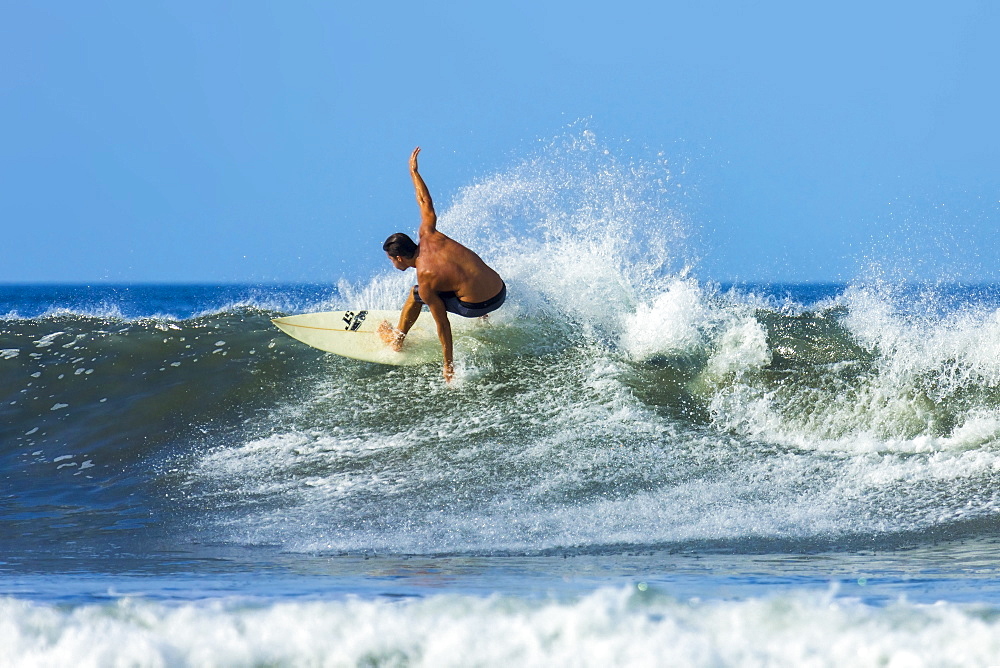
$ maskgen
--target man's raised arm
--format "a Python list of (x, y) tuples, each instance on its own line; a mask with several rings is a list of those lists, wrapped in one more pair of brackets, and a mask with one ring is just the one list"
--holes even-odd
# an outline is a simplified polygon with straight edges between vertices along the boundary
[(429, 191), (418, 171), (418, 166), (417, 157), (421, 149), (417, 146), (411, 155), (410, 162), (410, 170), (416, 193), (416, 197), (421, 210), (421, 223), (419, 234), (422, 236), (428, 233), (432, 233), (436, 231), (436, 214)]

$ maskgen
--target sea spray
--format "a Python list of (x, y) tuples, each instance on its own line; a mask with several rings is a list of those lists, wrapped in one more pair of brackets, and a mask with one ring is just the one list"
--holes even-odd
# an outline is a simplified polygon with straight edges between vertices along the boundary
[[(508, 282), (511, 298), (498, 317), (508, 314), (535, 316), (548, 313), (574, 327), (581, 327), (597, 338), (613, 337), (622, 326), (623, 315), (634, 311), (637, 304), (660, 295), (663, 284), (694, 265), (688, 225), (676, 210), (685, 196), (663, 155), (640, 159), (624, 158), (585, 127), (552, 140), (512, 167), (461, 189), (446, 206), (444, 196), (438, 195), (438, 229), (479, 253)], [(383, 273), (361, 284), (342, 281), (338, 289), (348, 307), (391, 308), (402, 304), (407, 286), (415, 282)]]

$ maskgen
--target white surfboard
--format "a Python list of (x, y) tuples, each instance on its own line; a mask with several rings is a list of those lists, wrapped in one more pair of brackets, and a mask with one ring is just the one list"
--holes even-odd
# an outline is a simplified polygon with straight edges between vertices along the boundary
[[(433, 318), (429, 313), (423, 311), (407, 335), (401, 351), (395, 351), (381, 339), (376, 330), (383, 321), (387, 321), (393, 326), (399, 323), (400, 311), (382, 310), (356, 310), (311, 313), (278, 318), (271, 320), (277, 327), (290, 336), (313, 347), (349, 358), (390, 365), (418, 365), (442, 360), (442, 353)], [(459, 324), (460, 318), (451, 318), (453, 333), (469, 328), (466, 323)]]

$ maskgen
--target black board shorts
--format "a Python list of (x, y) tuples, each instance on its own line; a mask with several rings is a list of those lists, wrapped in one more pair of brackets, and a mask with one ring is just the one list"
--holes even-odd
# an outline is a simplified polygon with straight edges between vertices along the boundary
[[(455, 292), (439, 292), (438, 294), (445, 306), (446, 311), (468, 318), (480, 317), (496, 310), (503, 304), (506, 298), (506, 285), (504, 284), (498, 294), (484, 302), (470, 303), (458, 299)], [(418, 286), (414, 285), (412, 293), (417, 304), (425, 304), (420, 297)]]

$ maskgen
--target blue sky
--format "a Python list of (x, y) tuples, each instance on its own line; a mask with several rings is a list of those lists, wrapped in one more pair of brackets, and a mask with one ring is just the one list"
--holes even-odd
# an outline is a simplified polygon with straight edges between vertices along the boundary
[(411, 148), (423, 146), (423, 170), (440, 208), (462, 187), (512, 166), (540, 141), (557, 137), (581, 118), (600, 137), (626, 152), (662, 152), (683, 170), (686, 216), (699, 245), (698, 275), (718, 281), (851, 281), (872, 262), (905, 278), (977, 280), (1000, 279), (1000, 133), (999, 127), (1000, 4), (991, 2), (624, 2), (392, 3), (330, 2), (0, 2), (0, 91), (0, 217), (0, 282), (149, 282), (334, 281), (382, 270), (381, 242), (389, 233), (416, 225), (416, 209), (405, 166)]

